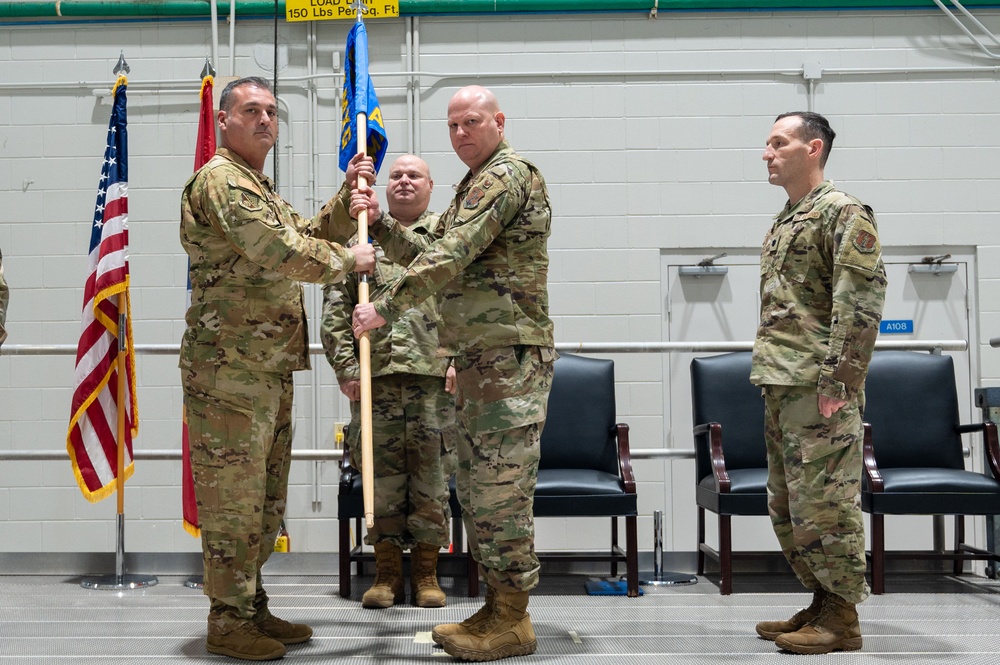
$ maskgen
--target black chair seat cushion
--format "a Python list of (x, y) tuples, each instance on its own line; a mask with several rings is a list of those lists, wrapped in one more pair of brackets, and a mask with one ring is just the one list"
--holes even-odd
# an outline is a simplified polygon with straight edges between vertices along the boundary
[(964, 470), (941, 468), (893, 468), (880, 470), (884, 483), (884, 492), (874, 493), (868, 491), (867, 482), (862, 498), (863, 510), (883, 514), (1000, 514), (1000, 483), (982, 474)]
[(717, 493), (715, 489), (715, 481), (713, 476), (708, 476), (702, 479), (696, 488), (696, 501), (698, 505), (717, 513), (727, 515), (767, 515), (767, 502), (766, 485), (768, 472), (766, 468), (749, 468), (728, 470), (732, 490), (728, 493)]
[(637, 514), (637, 499), (635, 494), (626, 494), (620, 478), (616, 475), (591, 469), (539, 469), (534, 501), (534, 516), (586, 516), (633, 515)]

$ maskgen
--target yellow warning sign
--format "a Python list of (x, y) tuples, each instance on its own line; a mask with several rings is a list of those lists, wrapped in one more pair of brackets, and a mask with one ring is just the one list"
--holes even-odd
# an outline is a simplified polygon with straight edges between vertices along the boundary
[[(299, 21), (324, 20), (357, 20), (357, 0), (286, 0), (286, 21), (290, 22)], [(364, 20), (382, 18), (399, 17), (399, 0), (364, 0), (365, 10), (363, 16)]]

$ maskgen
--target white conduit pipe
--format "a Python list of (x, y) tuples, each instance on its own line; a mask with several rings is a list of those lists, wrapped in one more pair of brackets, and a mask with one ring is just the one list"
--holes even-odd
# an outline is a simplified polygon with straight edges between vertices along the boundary
[[(941, 0), (934, 0), (935, 3), (956, 26), (969, 37), (986, 56), (992, 59), (1000, 59), (1000, 55), (990, 51), (984, 43), (977, 37), (959, 20), (957, 16), (945, 6)], [(1000, 46), (1000, 40), (983, 24), (977, 19), (957, 0), (949, 0), (988, 37), (997, 45)]]
[[(236, 76), (235, 39), (236, 13), (236, 0), (230, 0), (229, 36), (230, 72), (230, 76)], [(215, 5), (214, 0), (209, 4)], [(277, 62), (275, 62), (275, 68), (277, 68)]]
[(213, 67), (219, 68), (220, 64), (218, 59), (219, 55), (218, 50), (218, 14), (216, 4), (213, 0), (210, 4), (211, 16), (211, 23), (212, 45), (211, 60)]
[[(580, 78), (672, 78), (729, 76), (787, 76), (801, 79), (804, 70), (772, 69), (747, 69), (743, 70), (584, 70), (571, 71), (565, 70), (542, 72), (535, 71), (459, 72), (440, 72), (424, 71), (379, 73), (379, 77), (418, 77), (440, 80), (459, 79), (463, 80), (493, 78), (503, 79), (543, 78), (557, 80)], [(942, 74), (1000, 74), (1000, 66), (955, 66), (950, 67), (851, 68), (833, 69), (823, 69), (823, 76), (832, 76)], [(110, 94), (107, 81), (93, 82), (78, 81), (50, 82), (36, 82), (0, 83), (0, 90), (67, 90), (90, 89), (97, 93)], [(192, 86), (191, 79), (176, 80), (129, 81), (129, 93), (173, 86)], [(312, 75), (283, 77), (281, 82), (299, 82), (324, 78), (340, 79), (343, 75), (342, 71)]]

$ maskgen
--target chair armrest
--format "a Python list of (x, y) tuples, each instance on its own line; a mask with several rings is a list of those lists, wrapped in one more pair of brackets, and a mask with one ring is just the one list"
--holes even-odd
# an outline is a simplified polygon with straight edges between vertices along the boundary
[(709, 440), (709, 450), (713, 474), (715, 479), (718, 493), (729, 493), (731, 489), (731, 482), (725, 464), (725, 457), (722, 442), (722, 424), (717, 422), (711, 422), (703, 425), (699, 425), (694, 428), (696, 434), (708, 432)]
[(636, 494), (636, 486), (631, 461), (629, 442), (629, 426), (624, 423), (617, 423), (613, 430), (617, 443), (620, 474), (623, 480), (626, 493), (631, 494)]
[(994, 479), (1000, 480), (1000, 445), (998, 445), (997, 425), (991, 421), (983, 421), (985, 422), (960, 425), (955, 428), (955, 432), (962, 434), (983, 431), (984, 451), (987, 465)]
[(884, 482), (878, 469), (875, 459), (872, 438), (872, 426), (867, 422), (863, 424), (863, 457), (864, 471), (869, 481), (871, 491), (875, 493), (884, 491)]
[(346, 445), (343, 450), (343, 456), (340, 465), (339, 493), (344, 494), (349, 493), (351, 488), (356, 471), (351, 465), (350, 453)]
[(998, 444), (998, 434), (996, 422), (988, 421), (984, 421), (982, 425), (985, 450), (985, 456), (989, 468), (995, 480), (1000, 480), (1000, 444)]

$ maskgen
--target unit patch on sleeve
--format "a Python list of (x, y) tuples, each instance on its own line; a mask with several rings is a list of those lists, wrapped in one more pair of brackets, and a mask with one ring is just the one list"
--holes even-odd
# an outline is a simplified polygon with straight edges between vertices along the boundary
[(477, 186), (471, 190), (464, 203), (464, 208), (469, 209), (475, 209), (485, 196), (485, 192), (481, 187)]
[(859, 229), (852, 242), (857, 251), (866, 254), (875, 252), (878, 247), (878, 242), (876, 236), (868, 231), (863, 229)]

